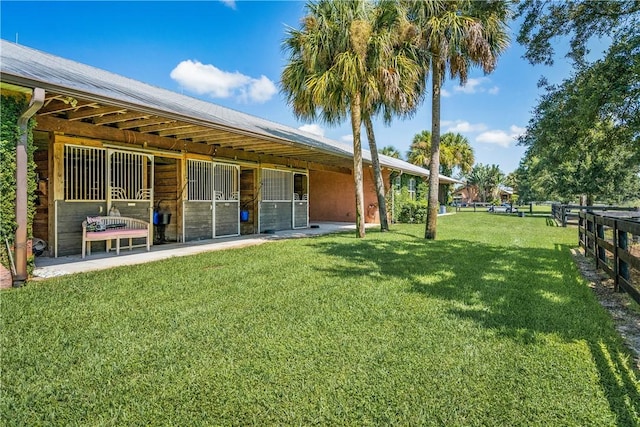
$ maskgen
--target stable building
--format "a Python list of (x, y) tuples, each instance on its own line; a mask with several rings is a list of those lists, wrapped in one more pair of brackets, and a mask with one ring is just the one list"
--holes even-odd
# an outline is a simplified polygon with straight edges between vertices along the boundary
[[(47, 242), (49, 256), (77, 254), (81, 251), (81, 223), (88, 217), (116, 212), (123, 216), (141, 219), (155, 225), (153, 240), (185, 242), (306, 227), (313, 221), (355, 222), (352, 146), (137, 81), (83, 64), (2, 40), (0, 46), (0, 86), (3, 96), (23, 96), (31, 101), (30, 111), (24, 113), (38, 122), (33, 131), (37, 177), (37, 206), (32, 235)], [(364, 149), (365, 222), (378, 222), (377, 203), (369, 152)], [(392, 173), (406, 173), (424, 178), (428, 177), (428, 170), (380, 154), (386, 188)], [(457, 182), (441, 175), (440, 183)]]

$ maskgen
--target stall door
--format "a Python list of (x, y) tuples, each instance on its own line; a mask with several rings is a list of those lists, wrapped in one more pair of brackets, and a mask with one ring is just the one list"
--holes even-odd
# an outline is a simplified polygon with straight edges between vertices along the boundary
[(214, 237), (233, 236), (240, 234), (240, 194), (239, 190), (240, 176), (240, 167), (236, 165), (224, 164), (214, 164), (213, 171), (213, 184), (214, 188), (213, 209)]
[(308, 176), (305, 174), (295, 173), (293, 176), (294, 181), (293, 208), (293, 228), (308, 228)]
[(187, 160), (187, 174), (188, 184), (187, 199), (183, 203), (183, 240), (185, 241), (240, 235), (240, 217), (239, 194), (240, 170), (239, 166), (198, 160)]

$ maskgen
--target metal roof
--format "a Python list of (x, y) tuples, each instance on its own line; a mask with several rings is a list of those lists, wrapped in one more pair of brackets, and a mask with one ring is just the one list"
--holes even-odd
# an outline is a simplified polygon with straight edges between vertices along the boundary
[[(281, 157), (288, 157), (320, 163), (348, 166), (353, 154), (353, 146), (343, 143), (154, 86), (97, 68), (0, 39), (0, 81), (27, 88), (40, 87), (47, 91), (48, 103), (38, 114), (68, 120), (85, 121), (92, 124), (133, 130), (144, 134), (171, 137), (179, 140), (218, 146)], [(380, 163), (384, 167), (419, 176), (429, 176), (428, 170), (398, 159), (379, 154)], [(363, 149), (363, 160), (370, 164), (371, 158), (369, 150)], [(459, 182), (451, 178), (440, 175), (440, 182)], [(71, 97), (79, 103), (71, 108), (66, 97)]]

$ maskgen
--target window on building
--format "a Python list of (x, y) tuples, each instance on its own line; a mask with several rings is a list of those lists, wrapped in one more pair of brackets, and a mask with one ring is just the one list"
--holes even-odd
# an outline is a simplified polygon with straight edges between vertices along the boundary
[(292, 186), (292, 178), (290, 172), (271, 169), (262, 169), (262, 186), (261, 190), (262, 198), (261, 196), (262, 201), (291, 201), (293, 189)]
[(416, 182), (415, 178), (411, 178), (409, 181), (408, 186), (408, 192), (411, 199), (415, 200), (416, 196)]
[(401, 176), (396, 176), (394, 180), (394, 187), (396, 191), (400, 191), (401, 189), (402, 182), (401, 180)]

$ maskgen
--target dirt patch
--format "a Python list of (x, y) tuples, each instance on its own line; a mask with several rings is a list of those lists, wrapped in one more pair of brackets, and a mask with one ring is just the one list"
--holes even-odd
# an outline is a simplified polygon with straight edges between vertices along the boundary
[(589, 283), (589, 285), (600, 303), (610, 314), (614, 322), (616, 329), (620, 334), (628, 347), (632, 352), (635, 368), (640, 371), (640, 313), (636, 302), (632, 300), (629, 296), (623, 293), (615, 292), (613, 280), (603, 273), (599, 273), (595, 268), (595, 263), (591, 260), (586, 258), (580, 250), (576, 249), (572, 249), (572, 254), (575, 262), (583, 276)]

